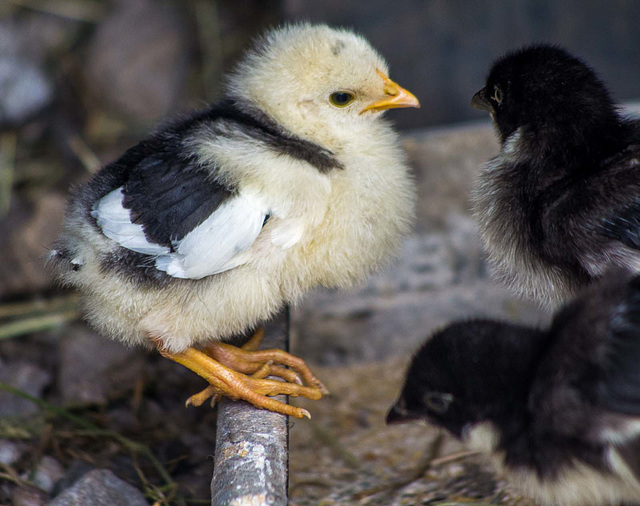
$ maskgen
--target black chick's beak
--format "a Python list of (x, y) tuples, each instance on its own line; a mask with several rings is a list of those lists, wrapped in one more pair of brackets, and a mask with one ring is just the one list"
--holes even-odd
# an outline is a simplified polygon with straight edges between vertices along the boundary
[(494, 111), (491, 105), (486, 96), (486, 89), (484, 87), (472, 96), (471, 102), (471, 106), (477, 109), (485, 110), (491, 113)]
[(420, 417), (410, 414), (407, 410), (405, 404), (404, 399), (400, 398), (392, 407), (389, 411), (386, 417), (386, 423), (387, 425), (404, 423), (415, 420), (418, 420)]

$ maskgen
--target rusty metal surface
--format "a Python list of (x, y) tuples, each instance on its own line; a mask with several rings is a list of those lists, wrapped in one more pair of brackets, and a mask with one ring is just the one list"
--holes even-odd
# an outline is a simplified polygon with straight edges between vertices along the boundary
[[(245, 402), (223, 399), (219, 406), (214, 470), (211, 485), (212, 506), (238, 506), (283, 505), (287, 504), (288, 473), (288, 421), (286, 416), (268, 411), (257, 409)], [(284, 311), (279, 318), (265, 326), (265, 338), (261, 348), (276, 348), (287, 349), (287, 319)], [(286, 396), (277, 396), (276, 399), (285, 402)]]

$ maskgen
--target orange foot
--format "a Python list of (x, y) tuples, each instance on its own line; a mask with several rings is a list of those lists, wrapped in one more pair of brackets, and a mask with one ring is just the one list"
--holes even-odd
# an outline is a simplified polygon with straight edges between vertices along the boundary
[[(222, 343), (215, 343), (207, 347), (204, 352), (191, 348), (179, 353), (172, 353), (159, 349), (162, 355), (187, 367), (208, 381), (210, 386), (189, 398), (187, 404), (200, 405), (212, 396), (214, 402), (221, 396), (244, 400), (259, 408), (265, 409), (299, 418), (310, 417), (308, 410), (288, 405), (266, 396), (281, 395), (302, 396), (315, 400), (319, 399), (328, 392), (324, 386), (311, 372), (303, 360), (278, 349), (256, 351), (265, 332), (260, 328), (249, 341), (241, 348)], [(285, 382), (263, 379), (270, 375), (284, 378)], [(302, 385), (301, 376), (307, 386)]]

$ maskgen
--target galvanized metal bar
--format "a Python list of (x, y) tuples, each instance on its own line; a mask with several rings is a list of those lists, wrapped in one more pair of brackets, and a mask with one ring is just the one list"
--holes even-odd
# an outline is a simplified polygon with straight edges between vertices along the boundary
[[(268, 411), (255, 408), (246, 402), (223, 399), (218, 408), (216, 446), (213, 477), (211, 483), (212, 506), (229, 506), (286, 505), (288, 500), (288, 421), (286, 416)], [(261, 348), (279, 348), (288, 350), (289, 326), (288, 308), (277, 319), (265, 326), (265, 337)], [(277, 396), (276, 399), (286, 403), (286, 396)]]

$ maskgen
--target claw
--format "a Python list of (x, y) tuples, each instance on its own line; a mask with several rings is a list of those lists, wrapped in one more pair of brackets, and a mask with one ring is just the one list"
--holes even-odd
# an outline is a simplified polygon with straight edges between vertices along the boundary
[(185, 407), (188, 407), (192, 405), (198, 407), (202, 405), (208, 398), (217, 396), (218, 392), (213, 385), (210, 385), (200, 392), (197, 393), (188, 398), (185, 403)]

